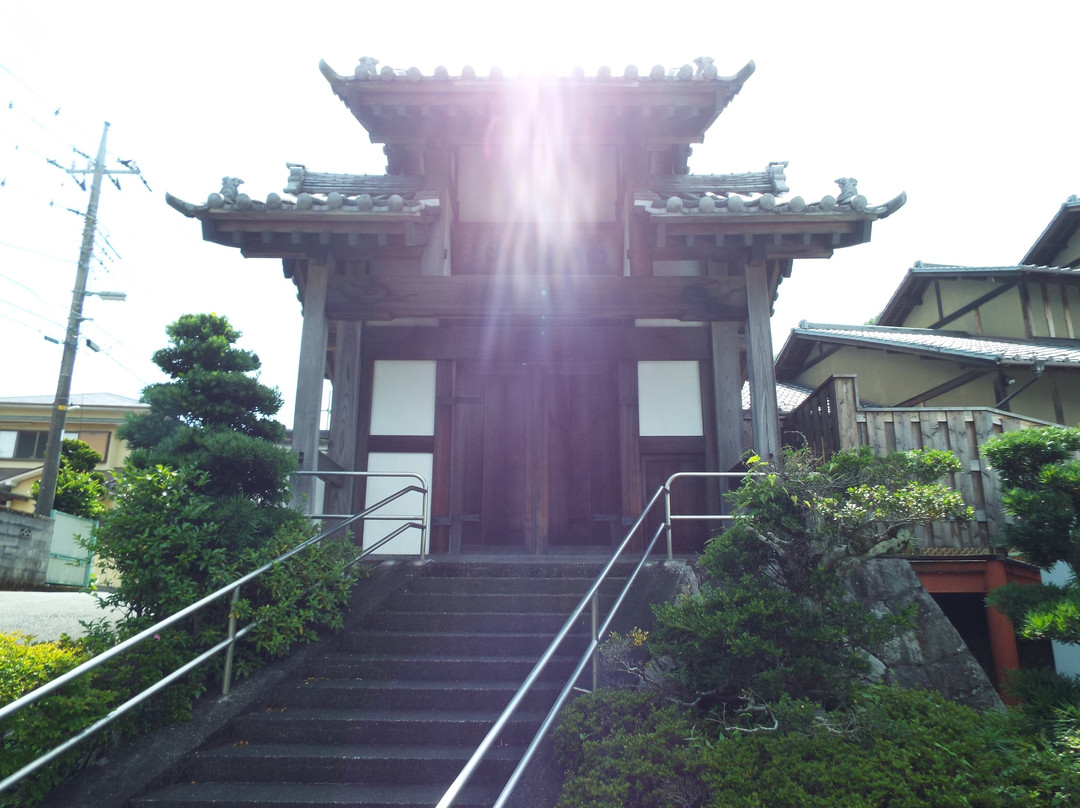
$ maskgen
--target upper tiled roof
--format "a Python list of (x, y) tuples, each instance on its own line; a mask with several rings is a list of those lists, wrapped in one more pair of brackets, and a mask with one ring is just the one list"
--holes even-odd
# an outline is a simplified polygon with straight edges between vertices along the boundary
[(922, 296), (931, 283), (936, 280), (986, 279), (993, 278), (1003, 283), (1016, 283), (1029, 278), (1053, 278), (1060, 280), (1067, 278), (1080, 278), (1080, 269), (1026, 264), (991, 266), (966, 266), (916, 261), (906, 274), (877, 319), (882, 325), (893, 326), (902, 325), (915, 307), (921, 302)]
[[(1063, 204), (1043, 232), (1021, 260), (1023, 264), (1058, 262), (1062, 260), (1060, 253), (1066, 248), (1080, 227), (1080, 197), (1072, 195)], [(1068, 256), (1064, 259), (1071, 263), (1078, 262), (1075, 256)]]
[(1000, 364), (1030, 364), (1038, 362), (1055, 365), (1080, 366), (1080, 340), (1044, 339), (1030, 340), (1011, 340), (969, 334), (965, 332), (877, 326), (857, 326), (807, 323), (803, 321), (793, 332), (781, 352), (782, 357), (793, 341), (801, 339), (822, 340), (868, 347), (943, 355)]
[(645, 73), (630, 65), (620, 76), (604, 66), (593, 77), (576, 68), (569, 77), (508, 76), (496, 66), (485, 77), (467, 65), (457, 77), (441, 66), (428, 75), (416, 67), (399, 70), (370, 57), (363, 57), (351, 75), (338, 73), (323, 61), (319, 67), (334, 92), (377, 143), (415, 143), (418, 136), (482, 136), (512, 120), (543, 119), (557, 109), (559, 124), (579, 131), (583, 126), (594, 135), (620, 143), (628, 137), (666, 143), (701, 142), (706, 131), (756, 69), (752, 61), (732, 76), (721, 76), (710, 57), (698, 57), (693, 63), (670, 69), (659, 64)]

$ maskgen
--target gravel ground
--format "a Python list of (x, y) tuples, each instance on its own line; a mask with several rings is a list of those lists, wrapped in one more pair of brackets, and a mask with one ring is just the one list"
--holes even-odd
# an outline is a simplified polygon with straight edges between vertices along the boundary
[(84, 633), (79, 620), (91, 621), (115, 613), (101, 608), (97, 596), (86, 592), (46, 592), (0, 591), (0, 632), (21, 632), (33, 636), (40, 641), (57, 640), (63, 632), (74, 637)]

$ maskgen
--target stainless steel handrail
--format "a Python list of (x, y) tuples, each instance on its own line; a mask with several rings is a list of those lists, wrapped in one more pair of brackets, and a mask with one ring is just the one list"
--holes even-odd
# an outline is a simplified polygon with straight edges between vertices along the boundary
[[(427, 494), (428, 486), (426, 479), (421, 474), (410, 472), (379, 472), (365, 471), (330, 470), (326, 471), (296, 471), (293, 476), (311, 476), (321, 478), (343, 477), (348, 478), (367, 478), (371, 477), (384, 478), (407, 478), (417, 480), (425, 492), (422, 503), (422, 512), (418, 515), (405, 515), (391, 514), (367, 517), (371, 520), (392, 521), (418, 521), (422, 523), (419, 555), (422, 561), (426, 558), (428, 529), (430, 522), (430, 501)], [(343, 519), (350, 518), (351, 514), (317, 513), (306, 514), (315, 520)]]
[[(547, 665), (588, 607), (591, 611), (591, 640), (492, 807), (504, 807), (585, 669), (592, 662), (592, 688), (597, 688), (599, 667), (598, 652), (600, 640), (606, 633), (661, 536), (667, 534), (667, 559), (672, 560), (672, 523), (681, 520), (731, 520), (734, 516), (719, 514), (691, 514), (681, 515), (672, 513), (671, 487), (678, 479), (695, 477), (714, 478), (742, 478), (750, 475), (740, 472), (679, 472), (671, 476), (649, 501), (612, 556), (568, 618), (487, 734), (438, 803), (436, 808), (450, 808), (473, 775)], [(598, 591), (660, 499), (664, 499), (664, 519), (645, 546), (640, 559), (612, 605), (605, 620), (598, 626)]]
[[(383, 477), (408, 477), (420, 480), (421, 486), (407, 486), (300, 544), (258, 568), (76, 667), (0, 708), (0, 721), (12, 716), (72, 681), (89, 673), (109, 660), (130, 650), (156, 634), (230, 593), (235, 604), (241, 587), (305, 549), (343, 530), (409, 493), (416, 492), (422, 494), (424, 519), (420, 522), (407, 522), (362, 551), (347, 566), (353, 566), (406, 530), (413, 528), (421, 530), (421, 554), (423, 554), (427, 523), (429, 488), (425, 479), (419, 474), (363, 472), (364, 476)], [(222, 650), (227, 651), (222, 689), (223, 695), (229, 695), (235, 643), (263, 621), (255, 621), (240, 629), (236, 628), (235, 610), (231, 607), (226, 638), (121, 704), (97, 721), (0, 781), (0, 794), (126, 713)]]

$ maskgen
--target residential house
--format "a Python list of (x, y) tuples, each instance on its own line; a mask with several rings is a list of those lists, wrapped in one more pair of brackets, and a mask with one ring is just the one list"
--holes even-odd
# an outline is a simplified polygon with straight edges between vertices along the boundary
[[(910, 558), (925, 585), (957, 623), (978, 655), (999, 674), (1019, 663), (1026, 651), (1038, 660), (1039, 648), (1015, 648), (1010, 624), (992, 610), (982, 619), (984, 593), (1005, 581), (1038, 581), (1038, 571), (1004, 555), (991, 544), (1005, 523), (996, 476), (981, 457), (980, 446), (993, 435), (1026, 426), (1080, 423), (1080, 344), (1072, 318), (1080, 302), (1080, 199), (1071, 196), (1020, 263), (1014, 266), (968, 267), (917, 262), (909, 271), (873, 325), (799, 324), (776, 357), (776, 379), (815, 391), (784, 419), (785, 438), (791, 442), (807, 441), (824, 452), (866, 445), (880, 452), (928, 447), (952, 450), (962, 459), (963, 471), (952, 481), (976, 510), (976, 520), (968, 526), (937, 525), (920, 535), (920, 546)], [(1030, 262), (1055, 261), (1052, 267)]]
[[(0, 397), (0, 506), (30, 513), (35, 509), (30, 489), (40, 476), (54, 399), (50, 396)], [(96, 467), (100, 471), (107, 471), (121, 466), (127, 453), (126, 445), (115, 433), (128, 413), (145, 411), (148, 406), (126, 397), (105, 392), (71, 396), (65, 422), (64, 437), (81, 440), (103, 456), (102, 462)]]

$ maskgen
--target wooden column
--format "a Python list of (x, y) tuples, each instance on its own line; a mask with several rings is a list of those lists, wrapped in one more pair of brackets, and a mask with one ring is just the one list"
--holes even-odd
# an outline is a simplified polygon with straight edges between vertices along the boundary
[[(638, 518), (644, 506), (644, 487), (639, 437), (639, 412), (637, 362), (627, 361), (618, 364), (619, 408), (619, 454), (622, 477), (621, 489), (623, 532)], [(636, 545), (643, 548), (643, 542)]]
[[(328, 261), (309, 260), (307, 269), (303, 305), (303, 322), (294, 415), (292, 450), (299, 455), (301, 471), (317, 471), (319, 455), (319, 430), (322, 390), (325, 374), (328, 331), (326, 312), (327, 286), (330, 267)], [(293, 507), (303, 507), (306, 500), (310, 501), (315, 489), (315, 478), (306, 475), (297, 478), (293, 488)]]
[(743, 427), (739, 339), (738, 324), (733, 322), (712, 322), (711, 327), (712, 376), (713, 380), (717, 452), (717, 467), (719, 471), (728, 471), (739, 463), (743, 449)]
[[(340, 469), (348, 471), (356, 470), (356, 437), (359, 414), (362, 324), (355, 321), (337, 321), (335, 329), (335, 356), (332, 382), (333, 386), (328, 457)], [(338, 483), (327, 483), (324, 507), (326, 513), (353, 513), (353, 480), (342, 478)]]
[(747, 330), (746, 343), (752, 429), (754, 445), (753, 449), (764, 459), (778, 458), (781, 445), (777, 402), (770, 319), (771, 301), (765, 260), (752, 260), (745, 265), (747, 304)]

